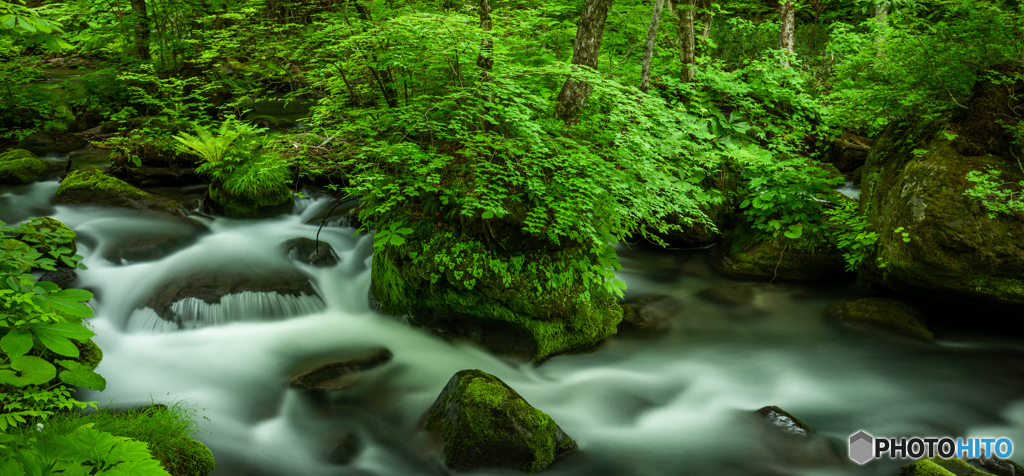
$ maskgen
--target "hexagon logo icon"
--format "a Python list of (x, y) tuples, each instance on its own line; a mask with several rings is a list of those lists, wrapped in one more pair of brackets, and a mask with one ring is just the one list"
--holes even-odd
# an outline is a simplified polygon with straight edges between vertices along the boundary
[(855, 462), (862, 465), (869, 461), (873, 458), (872, 454), (873, 446), (873, 437), (865, 432), (861, 430), (851, 436), (849, 440), (849, 458)]

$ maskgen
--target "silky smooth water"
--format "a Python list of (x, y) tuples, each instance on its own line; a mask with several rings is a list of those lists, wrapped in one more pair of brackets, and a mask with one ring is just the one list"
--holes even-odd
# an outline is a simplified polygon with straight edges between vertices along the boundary
[[(319, 238), (334, 247), (341, 260), (335, 267), (317, 268), (289, 259), (280, 244), (291, 238), (316, 236), (318, 226), (305, 223), (331, 205), (327, 200), (302, 199), (293, 214), (263, 221), (193, 218), (206, 229), (191, 242), (150, 261), (107, 260), (107, 251), (130, 236), (189, 234), (194, 226), (173, 218), (114, 209), (51, 206), (55, 182), (0, 190), (0, 215), (10, 223), (32, 215), (52, 215), (77, 231), (79, 248), (89, 268), (74, 285), (95, 291), (93, 327), (105, 356), (98, 370), (109, 382), (105, 392), (80, 392), (79, 397), (123, 407), (180, 400), (199, 408), (203, 430), (195, 436), (211, 448), (218, 463), (214, 475), (444, 475), (435, 458), (420, 450), (417, 421), (456, 371), (477, 368), (499, 376), (532, 404), (550, 415), (580, 445), (580, 451), (547, 469), (548, 475), (865, 474), (894, 476), (904, 461), (877, 461), (861, 467), (846, 459), (846, 439), (858, 429), (885, 436), (1009, 436), (1024, 445), (1024, 401), (1021, 397), (1024, 350), (1017, 340), (994, 333), (969, 336), (951, 334), (934, 343), (918, 343), (885, 336), (860, 334), (825, 323), (821, 312), (832, 299), (864, 292), (855, 284), (811, 287), (757, 283), (751, 305), (733, 309), (705, 301), (694, 294), (712, 286), (737, 283), (713, 275), (702, 251), (663, 252), (624, 247), (619, 249), (631, 295), (654, 293), (676, 297), (681, 307), (666, 335), (645, 339), (612, 338), (594, 354), (554, 357), (540, 366), (491, 354), (470, 343), (450, 342), (368, 309), (372, 239), (343, 227), (324, 228)], [(299, 270), (310, 279), (322, 303), (264, 315), (250, 312), (259, 297), (236, 296), (217, 305), (191, 302), (195, 315), (220, 315), (193, 327), (162, 325), (151, 317), (140, 326), (147, 299), (167, 280), (209, 270)], [(800, 417), (834, 445), (842, 466), (821, 468), (792, 467), (772, 456), (763, 443), (761, 429), (750, 422), (750, 411), (775, 404)], [(288, 388), (287, 377), (309, 360), (382, 345), (395, 353), (392, 362), (366, 373), (358, 384), (340, 392), (304, 391)], [(356, 435), (363, 449), (349, 465), (329, 464), (327, 454), (348, 435)]]

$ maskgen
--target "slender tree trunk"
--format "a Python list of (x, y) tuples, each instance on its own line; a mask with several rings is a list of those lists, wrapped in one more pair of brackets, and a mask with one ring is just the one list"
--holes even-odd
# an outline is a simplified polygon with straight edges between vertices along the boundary
[[(481, 68), (480, 79), (482, 84), (493, 82), (491, 75), (494, 61), (493, 58), (493, 39), (489, 37), (485, 37), (482, 41), (480, 52), (477, 61), (477, 65)], [(488, 33), (492, 30), (491, 7), (490, 0), (479, 0), (480, 28)], [(492, 130), (493, 126), (492, 122), (485, 118), (482, 122), (483, 129), (486, 131)], [(489, 94), (485, 96), (486, 102), (493, 102), (494, 96)], [(492, 112), (490, 108), (484, 107), (484, 115), (489, 116)]]
[[(586, 0), (582, 14), (578, 24), (578, 29), (574, 45), (572, 64), (593, 69), (597, 68), (600, 47), (603, 39), (603, 33), (607, 17), (608, 10), (614, 0)], [(570, 76), (564, 84), (558, 96), (555, 115), (569, 125), (574, 125), (578, 123), (584, 106), (592, 90), (592, 86), (586, 82), (578, 81)]]
[(704, 25), (704, 28), (701, 35), (702, 42), (706, 42), (711, 33), (712, 23), (714, 16), (711, 9), (712, 7), (712, 0), (701, 0), (702, 17), (701, 20)]
[(136, 51), (136, 55), (142, 60), (150, 60), (151, 56), (149, 42), (149, 20), (145, 0), (130, 0), (131, 7), (133, 12), (134, 36)]
[(687, 82), (693, 81), (695, 73), (695, 68), (696, 37), (694, 23), (696, 7), (696, 0), (683, 0), (679, 5), (677, 21), (681, 40), (680, 45), (680, 58), (682, 66), (681, 77), (682, 81)]
[(653, 10), (647, 34), (644, 56), (642, 64), (642, 76), (639, 89), (646, 94), (649, 89), (653, 54), (656, 42), (656, 38), (661, 16), (662, 10), (664, 8), (665, 0), (655, 0), (655, 4)]
[[(795, 8), (793, 0), (788, 0), (780, 3), (781, 7), (780, 17), (782, 24), (779, 44), (778, 48), (787, 52), (791, 55), (795, 53)], [(784, 67), (790, 67), (790, 62), (788, 59), (781, 62)]]

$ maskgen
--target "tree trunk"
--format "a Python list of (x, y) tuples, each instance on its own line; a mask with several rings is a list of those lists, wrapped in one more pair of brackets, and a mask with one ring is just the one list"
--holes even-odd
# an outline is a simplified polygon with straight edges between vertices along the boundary
[(712, 0), (701, 0), (702, 17), (701, 20), (704, 26), (701, 36), (703, 42), (706, 42), (710, 35), (712, 22), (714, 17), (711, 9), (712, 7)]
[(151, 54), (149, 44), (149, 22), (145, 0), (130, 0), (131, 8), (133, 12), (134, 34), (136, 53), (141, 60), (151, 60)]
[(666, 0), (655, 0), (655, 4), (653, 10), (647, 34), (644, 56), (642, 66), (642, 76), (640, 84), (640, 90), (646, 94), (650, 86), (650, 79), (652, 62), (658, 28), (662, 11)]
[[(597, 68), (599, 52), (608, 11), (614, 0), (586, 0), (579, 23), (573, 50), (572, 64), (593, 69)], [(592, 90), (592, 86), (586, 82), (578, 81), (570, 76), (564, 84), (558, 96), (555, 114), (557, 118), (562, 119), (568, 125), (574, 125), (578, 123), (584, 106)]]
[(678, 23), (680, 36), (681, 40), (680, 45), (680, 57), (682, 66), (681, 77), (682, 81), (687, 82), (693, 81), (695, 73), (695, 55), (696, 37), (694, 25), (696, 6), (696, 0), (684, 0), (679, 4), (678, 15)]
[[(790, 55), (794, 54), (795, 32), (795, 8), (793, 0), (790, 0), (780, 3), (781, 7), (780, 17), (782, 24), (779, 44), (778, 48), (786, 51)], [(786, 59), (781, 62), (784, 67), (790, 67), (790, 61)]]

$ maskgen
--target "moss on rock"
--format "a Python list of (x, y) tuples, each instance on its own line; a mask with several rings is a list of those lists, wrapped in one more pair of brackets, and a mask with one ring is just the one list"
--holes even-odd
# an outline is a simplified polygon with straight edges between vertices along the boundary
[(36, 157), (32, 152), (22, 149), (16, 149), (0, 154), (0, 183), (9, 184), (25, 184), (34, 182), (46, 175), (64, 169), (64, 164), (42, 160)]
[(716, 270), (726, 276), (743, 279), (769, 279), (806, 280), (839, 279), (845, 276), (846, 262), (841, 253), (832, 246), (822, 246), (814, 248), (807, 248), (798, 240), (792, 240), (782, 237), (772, 241), (764, 241), (757, 239), (753, 231), (748, 225), (744, 224), (728, 234), (711, 257), (711, 264)]
[[(562, 271), (590, 258), (580, 249), (524, 251), (513, 255), (500, 255), (479, 246), (465, 252), (456, 262), (446, 266), (438, 265), (431, 256), (419, 256), (415, 259), (386, 247), (373, 255), (371, 294), (385, 313), (408, 316), (411, 323), (428, 328), (446, 338), (462, 338), (478, 342), (493, 351), (542, 360), (557, 354), (592, 351), (607, 337), (614, 334), (623, 314), (615, 299), (603, 286), (587, 286), (580, 278), (553, 289), (540, 290), (540, 284), (549, 281), (545, 273)], [(505, 277), (489, 268), (488, 262), (520, 263), (519, 269), (509, 269)], [(424, 249), (448, 249), (455, 244), (436, 234)]]
[(65, 153), (88, 146), (87, 141), (78, 135), (70, 134), (58, 134), (42, 132), (38, 132), (30, 135), (23, 139), (17, 144), (16, 149), (22, 149), (27, 150), (37, 155), (43, 155), (51, 153)]
[(534, 473), (545, 469), (559, 456), (576, 449), (576, 443), (563, 432), (549, 415), (533, 407), (512, 389), (498, 378), (479, 370), (463, 370), (454, 375), (424, 417), (424, 427), (440, 438), (443, 446), (442, 453), (445, 464), (455, 471), (465, 471), (490, 468), (504, 468)]
[(977, 469), (964, 461), (956, 457), (945, 459), (938, 457), (923, 459), (903, 466), (899, 471), (898, 476), (994, 476)]
[(917, 309), (905, 303), (892, 299), (868, 297), (860, 298), (844, 299), (833, 303), (826, 308), (824, 315), (828, 318), (852, 327), (876, 330), (904, 336), (909, 338), (927, 341), (935, 340), (932, 332), (927, 328), (923, 313)]
[(171, 213), (178, 216), (185, 216), (184, 211), (177, 203), (171, 200), (149, 194), (121, 180), (106, 174), (100, 169), (93, 167), (88, 167), (71, 172), (61, 183), (56, 193), (55, 200), (57, 204), (70, 205), (87, 205), (126, 208), (144, 211), (155, 211)]
[[(956, 294), (1004, 304), (1024, 305), (1024, 217), (1020, 214), (989, 217), (982, 205), (965, 196), (963, 192), (974, 185), (965, 178), (969, 171), (991, 168), (1002, 171), (1004, 182), (1016, 182), (1024, 179), (1018, 167), (1002, 157), (991, 155), (967, 156), (961, 154), (943, 134), (937, 134), (943, 125), (936, 123), (907, 123), (890, 125), (876, 143), (865, 168), (861, 208), (879, 236), (876, 256), (869, 256), (859, 269), (861, 277), (870, 284), (899, 291), (945, 296)], [(910, 241), (906, 243), (898, 229), (910, 234)]]
[(210, 186), (210, 199), (220, 206), (228, 217), (239, 219), (257, 219), (274, 217), (291, 211), (294, 206), (294, 197), (286, 185), (281, 186), (260, 196), (240, 196), (232, 194), (217, 186)]

